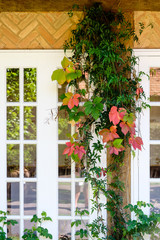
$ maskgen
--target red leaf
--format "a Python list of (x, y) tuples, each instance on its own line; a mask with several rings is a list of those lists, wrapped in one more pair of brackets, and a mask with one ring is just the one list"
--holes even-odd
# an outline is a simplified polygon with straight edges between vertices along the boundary
[(79, 99), (78, 99), (80, 96), (80, 94), (76, 94), (74, 95), (70, 98), (70, 99), (68, 103), (68, 106), (71, 110), (74, 106), (78, 106), (79, 102)]
[(111, 128), (110, 126), (110, 130), (106, 129), (101, 130), (99, 133), (99, 134), (103, 136), (103, 142), (106, 142), (114, 140), (115, 138), (119, 138), (119, 135), (115, 132), (117, 132), (116, 126), (112, 126)]
[(83, 156), (86, 152), (84, 148), (84, 146), (79, 146), (81, 147), (77, 146), (75, 148), (74, 154), (78, 154), (79, 159), (81, 160)]
[(129, 128), (129, 132), (133, 135), (135, 135), (135, 128), (136, 126), (134, 121), (132, 124), (130, 124), (128, 123)]
[(119, 114), (119, 116), (121, 120), (122, 120), (126, 113), (126, 109), (122, 108), (119, 108), (119, 112), (118, 110)]
[(120, 124), (121, 130), (125, 136), (129, 131), (131, 129), (129, 127), (125, 122), (121, 122)]
[(112, 154), (118, 155), (119, 153), (120, 152), (124, 150), (124, 148), (117, 148), (113, 146), (112, 145), (109, 149), (109, 153)]
[(136, 92), (137, 96), (139, 96), (141, 92), (142, 94), (143, 92), (143, 88), (139, 87), (140, 88), (137, 88)]
[(117, 107), (115, 106), (113, 106), (110, 111), (109, 114), (109, 119), (111, 123), (112, 121), (114, 125), (116, 125), (120, 122), (120, 118), (119, 114), (117, 110)]
[(71, 109), (75, 106), (78, 106), (79, 102), (79, 99), (77, 98), (81, 97), (80, 94), (74, 94), (73, 96), (73, 94), (69, 92), (65, 94), (66, 96), (67, 97), (63, 99), (63, 105), (68, 105), (69, 109)]
[(75, 144), (74, 143), (72, 144), (71, 142), (67, 142), (67, 144), (66, 142), (67, 148), (64, 149), (63, 154), (67, 154), (69, 156), (72, 154), (75, 149), (74, 146)]
[(102, 166), (100, 173), (97, 174), (97, 176), (98, 178), (102, 176), (103, 175), (105, 177), (107, 173), (106, 169), (105, 171), (103, 167)]
[(133, 134), (129, 140), (129, 144), (131, 144), (136, 151), (136, 149), (137, 147), (140, 151), (141, 149), (141, 145), (143, 145), (143, 141), (142, 141), (141, 137), (134, 137), (134, 136)]

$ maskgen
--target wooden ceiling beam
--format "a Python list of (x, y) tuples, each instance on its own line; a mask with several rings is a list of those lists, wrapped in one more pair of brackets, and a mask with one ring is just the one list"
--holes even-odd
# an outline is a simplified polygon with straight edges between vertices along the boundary
[[(0, 12), (43, 12), (64, 11), (70, 11), (74, 3), (79, 5), (79, 10), (82, 10), (84, 6), (90, 6), (93, 2), (97, 2), (96, 0), (24, 0), (0, 0)], [(115, 10), (120, 9), (123, 11), (160, 11), (160, 0), (99, 0), (97, 1), (102, 3), (105, 9), (111, 9)]]

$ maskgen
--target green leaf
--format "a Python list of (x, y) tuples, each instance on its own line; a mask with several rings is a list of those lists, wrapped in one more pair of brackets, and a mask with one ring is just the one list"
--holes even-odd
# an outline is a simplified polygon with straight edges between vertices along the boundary
[(52, 81), (57, 80), (57, 81), (59, 84), (63, 84), (66, 80), (66, 75), (63, 69), (58, 69), (54, 71), (53, 72), (51, 77), (52, 79)]
[(91, 113), (91, 114), (96, 121), (98, 119), (100, 115), (100, 111), (96, 109), (94, 109)]
[(102, 100), (102, 98), (100, 97), (95, 97), (93, 101), (94, 104), (100, 103)]
[(71, 156), (73, 161), (75, 162), (79, 162), (79, 159), (78, 154), (76, 154), (72, 153)]
[(123, 147), (122, 146), (123, 139), (115, 139), (113, 142), (114, 147), (119, 148)]
[(62, 61), (61, 60), (61, 64), (64, 69), (69, 66), (74, 64), (69, 60), (67, 59), (69, 58), (64, 57)]
[(73, 80), (82, 76), (82, 72), (79, 70), (77, 70), (77, 71), (69, 73), (66, 74), (66, 79), (69, 80)]
[(103, 104), (101, 103), (97, 103), (95, 107), (101, 111), (103, 110)]
[(80, 229), (80, 238), (83, 238), (84, 234), (83, 233), (83, 229)]
[(71, 222), (71, 226), (72, 228), (75, 224), (75, 222)]
[(134, 150), (130, 151), (132, 152), (133, 160), (135, 157), (135, 151)]

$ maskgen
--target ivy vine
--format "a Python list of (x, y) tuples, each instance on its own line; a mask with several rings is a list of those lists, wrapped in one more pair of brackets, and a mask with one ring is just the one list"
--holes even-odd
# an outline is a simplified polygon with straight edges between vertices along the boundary
[[(72, 36), (65, 44), (64, 49), (67, 54), (67, 49), (72, 49), (72, 57), (68, 58), (65, 56), (61, 63), (63, 67), (54, 71), (52, 75), (52, 81), (57, 80), (59, 84), (67, 84), (69, 90), (61, 95), (62, 103), (60, 110), (65, 110), (69, 121), (75, 124), (76, 133), (70, 137), (70, 141), (66, 143), (66, 148), (63, 153), (70, 157), (84, 169), (85, 181), (90, 183), (93, 193), (91, 212), (77, 210), (77, 214), (82, 216), (92, 214), (95, 210), (97, 213), (97, 217), (93, 222), (86, 225), (86, 229), (81, 229), (77, 234), (82, 238), (88, 236), (92, 239), (110, 239), (114, 240), (135, 239), (144, 239), (144, 233), (152, 234), (153, 239), (158, 239), (158, 235), (159, 230), (157, 224), (160, 220), (160, 215), (152, 213), (149, 217), (143, 213), (141, 207), (150, 207), (150, 205), (139, 201), (136, 206), (131, 205), (123, 206), (122, 191), (124, 191), (124, 185), (120, 178), (120, 170), (125, 158), (126, 149), (131, 148), (136, 151), (141, 149), (143, 145), (143, 141), (136, 130), (136, 126), (135, 121), (138, 113), (142, 111), (143, 106), (147, 107), (145, 100), (145, 94), (141, 85), (141, 80), (142, 72), (137, 73), (135, 70), (137, 60), (130, 45), (130, 40), (138, 40), (131, 22), (125, 19), (124, 15), (120, 12), (104, 11), (101, 5), (96, 3), (90, 9), (85, 8), (83, 18), (72, 32)], [(105, 168), (100, 166), (102, 152), (105, 148), (111, 158), (111, 163)], [(111, 224), (107, 225), (102, 213), (104, 209), (111, 217)], [(71, 224), (78, 226), (82, 222), (78, 220)], [(101, 202), (101, 193), (106, 198), (106, 202)], [(131, 220), (131, 212), (135, 214), (135, 219)], [(142, 24), (141, 33), (144, 27)], [(95, 141), (95, 134), (98, 139)]]

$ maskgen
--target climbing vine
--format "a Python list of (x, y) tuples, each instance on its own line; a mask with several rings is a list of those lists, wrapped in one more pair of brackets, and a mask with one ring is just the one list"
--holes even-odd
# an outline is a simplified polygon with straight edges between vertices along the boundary
[[(90, 183), (93, 193), (91, 212), (77, 210), (77, 214), (82, 216), (92, 214), (95, 210), (97, 213), (97, 217), (93, 222), (86, 225), (86, 229), (82, 229), (76, 233), (81, 238), (89, 236), (92, 239), (112, 239), (116, 240), (125, 239), (143, 239), (144, 234), (148, 233), (153, 235), (155, 240), (154, 230), (159, 231), (156, 225), (160, 218), (160, 216), (153, 213), (149, 216), (144, 214), (141, 207), (149, 207), (150, 205), (139, 201), (135, 206), (131, 205), (123, 206), (122, 191), (124, 191), (124, 185), (120, 177), (122, 167), (127, 149), (133, 149), (133, 152), (142, 149), (143, 141), (136, 130), (136, 118), (138, 113), (141, 113), (143, 107), (147, 107), (145, 100), (145, 94), (141, 85), (141, 77), (144, 73), (135, 71), (137, 60), (130, 45), (131, 40), (138, 40), (131, 23), (127, 20), (121, 12), (104, 11), (100, 4), (94, 4), (90, 9), (85, 8), (83, 17), (72, 32), (72, 36), (65, 44), (64, 49), (67, 54), (67, 49), (72, 49), (72, 57), (64, 57), (61, 63), (62, 68), (54, 71), (52, 75), (52, 81), (57, 80), (60, 85), (67, 85), (68, 91), (61, 94), (62, 104), (60, 110), (66, 111), (66, 116), (69, 122), (75, 125), (75, 133), (66, 144), (63, 154), (71, 156), (74, 161), (82, 167), (86, 182)], [(105, 168), (100, 165), (104, 148), (111, 160), (109, 165)], [(110, 216), (111, 223), (107, 225), (102, 213), (104, 209)], [(82, 222), (78, 220), (71, 224), (78, 226)], [(106, 198), (106, 202), (101, 202), (101, 193)], [(134, 212), (135, 220), (131, 220), (130, 212)], [(140, 34), (144, 27), (141, 23)]]

